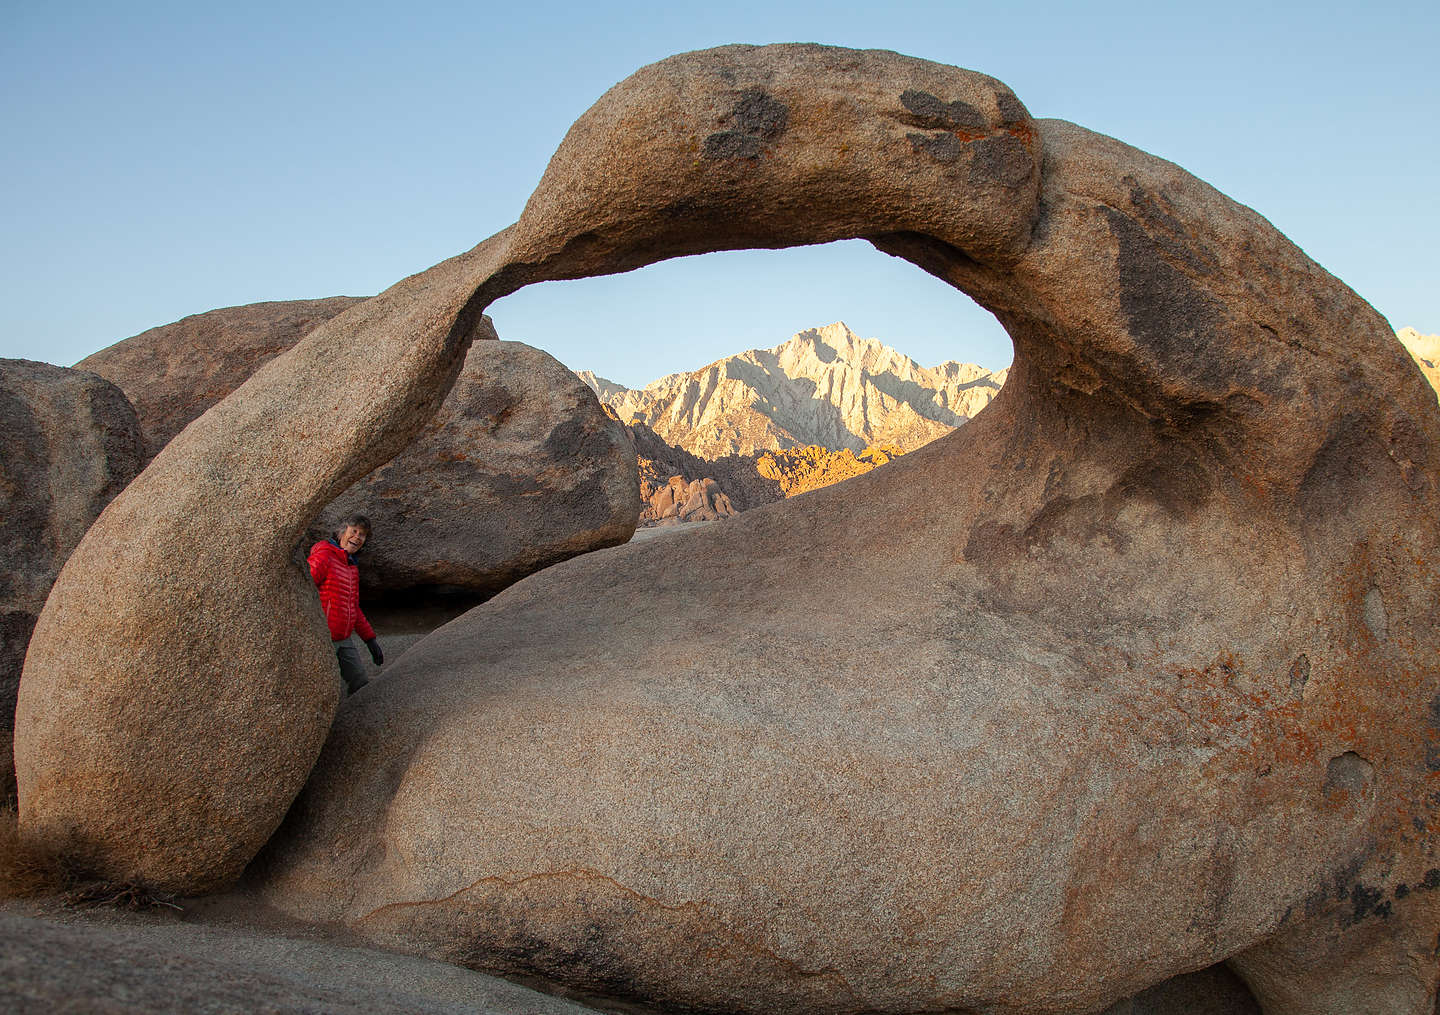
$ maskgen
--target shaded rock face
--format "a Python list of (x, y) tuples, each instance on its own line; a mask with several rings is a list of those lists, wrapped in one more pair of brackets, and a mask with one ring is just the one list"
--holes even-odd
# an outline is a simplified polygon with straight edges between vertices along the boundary
[[(607, 418), (589, 390), (552, 357), (522, 345), (498, 342), (490, 320), (477, 312), (434, 341), (452, 374), (471, 339), (482, 338), (443, 411), (434, 414), (452, 379), (402, 398), (383, 390), (391, 378), (440, 369), (434, 361), (393, 364), (365, 358), (359, 382), (336, 369), (348, 352), (333, 346), (296, 362), (283, 356), (259, 372), (284, 404), (307, 404), (311, 423), (278, 437), (260, 403), (242, 405), (241, 434), (224, 453), (198, 452), (198, 477), (159, 467), (158, 478), (139, 485), (109, 535), (96, 538), (87, 567), (101, 569), (117, 591), (109, 615), (100, 601), (88, 601), (86, 624), (108, 632), (87, 655), (61, 634), (48, 665), (71, 674), (58, 698), (37, 693), (38, 726), (76, 745), (73, 766), (57, 757), (54, 781), (39, 783), (65, 812), (89, 808), (84, 820), (43, 826), (45, 834), (78, 841), (103, 871), (181, 891), (209, 887), (233, 878), (269, 835), (313, 763), (336, 705), (334, 653), (320, 651), (312, 636), (314, 586), (290, 551), (313, 523), (306, 546), (352, 509), (370, 513), (379, 537), (362, 570), (371, 594), (426, 585), (483, 596), (559, 559), (630, 538), (640, 511), (633, 450), (619, 425)], [(171, 334), (163, 329), (107, 350), (124, 362), (148, 355), (206, 361), (183, 345), (239, 324), (241, 342), (266, 350), (205, 374), (213, 388), (177, 392), (176, 401), (189, 406), (238, 381), (235, 373), (271, 354), (261, 337), (267, 324), (308, 319), (314, 309), (271, 304), (223, 311)], [(332, 489), (351, 467), (345, 452), (378, 439), (364, 424), (327, 442), (327, 428), (363, 418), (370, 402), (404, 417), (407, 432), (435, 417), (413, 448), (376, 475)], [(118, 715), (96, 715), (80, 666), (109, 667), (121, 658), (119, 679), (106, 686), (120, 707), (140, 709), (147, 722), (117, 737)], [(260, 660), (268, 679), (224, 696), (229, 648), (239, 641)], [(372, 307), (396, 348), (428, 325), (427, 308), (398, 307), (423, 323), (398, 322)], [(128, 808), (160, 796), (191, 800), (194, 807), (172, 822), (162, 809), (139, 817)], [(141, 515), (178, 511), (170, 537), (157, 536)], [(254, 598), (251, 606), (230, 613), (215, 601), (229, 592)], [(246, 472), (260, 477), (256, 502), (240, 504)], [(154, 559), (169, 538), (185, 549), (164, 565)], [(323, 509), (312, 501), (321, 488), (341, 499)], [(170, 445), (205, 448), (208, 436), (191, 445), (182, 431)], [(363, 319), (363, 301), (339, 301)], [(69, 595), (87, 601), (83, 578)], [(281, 532), (292, 540), (281, 559)], [(338, 301), (316, 301), (328, 314)], [(308, 507), (291, 503), (303, 489)], [(67, 708), (87, 717), (65, 720)]]
[(309, 1013), (316, 1015), (368, 1015), (379, 1011), (410, 1015), (598, 1015), (593, 1009), (454, 967), (370, 949), (343, 947), (320, 940), (295, 938), (232, 925), (206, 926), (188, 911), (183, 922), (109, 911), (87, 914), (70, 911), (59, 916), (0, 911), (0, 1009), (16, 1013), (61, 1012), (102, 1012), (106, 1015), (190, 1015), (226, 1012)]
[(99, 351), (76, 364), (77, 368), (97, 373), (122, 389), (136, 409), (144, 429), (147, 462), (182, 429), (231, 392), (260, 367), (295, 344), (311, 330), (364, 299), (350, 296), (312, 300), (268, 302), (214, 310), (149, 330)]
[[(284, 557), (319, 507), (407, 443), (441, 402), (481, 309), (522, 285), (716, 249), (865, 237), (971, 295), (1007, 325), (1017, 358), (1002, 394), (969, 425), (862, 477), (685, 534), (586, 555), (532, 576), (413, 646), (388, 677), (347, 701), (306, 790), (248, 881), (265, 902), (387, 945), (651, 1005), (714, 1012), (1092, 1012), (1184, 972), (1228, 960), (1267, 1012), (1433, 1011), (1440, 858), (1434, 836), (1440, 642), (1440, 407), (1381, 317), (1257, 216), (1172, 165), (1063, 121), (1038, 121), (994, 78), (884, 53), (784, 45), (706, 50), (651, 65), (607, 93), (569, 132), (517, 225), (326, 323), (183, 432), (86, 535), (37, 623), (16, 717), (22, 825), (33, 833), (75, 830), (115, 869), (193, 887), (224, 881), (276, 824), (323, 740), (335, 683), (314, 597)], [(368, 350), (357, 399), (336, 408), (306, 385), (358, 343)], [(200, 617), (185, 579), (199, 554), (207, 572), (243, 576)], [(197, 539), (238, 489), (241, 537), (217, 548)], [(168, 756), (144, 756), (133, 721), (169, 719)], [(247, 653), (219, 668), (200, 650), (219, 624)], [(143, 816), (106, 824), (96, 786)], [(109, 665), (104, 688), (82, 683), (98, 653)], [(137, 851), (136, 824), (154, 813), (156, 841)], [(108, 593), (65, 579), (80, 560)]]
[[(489, 317), (480, 317), (468, 362), (439, 412), (405, 453), (349, 488), (322, 511), (302, 540), (301, 550), (332, 533), (340, 518), (359, 510), (373, 520), (376, 535), (363, 555), (362, 590), (369, 597), (426, 588), (483, 598), (552, 562), (630, 538), (638, 511), (634, 469), (621, 427), (608, 422), (581, 382), (549, 355), (516, 343), (500, 343)], [(317, 300), (262, 303), (213, 311), (156, 328), (102, 350), (81, 362), (120, 385), (138, 406), (151, 458), (184, 427), (313, 329), (364, 300), (338, 297)], [(314, 380), (338, 399), (348, 394), (342, 378), (335, 370)]]
[(634, 450), (623, 427), (607, 416), (589, 389), (561, 363), (545, 353), (519, 343), (491, 341), (472, 344), (464, 368), (441, 409), (406, 451), (344, 492), (322, 512), (305, 543), (328, 536), (348, 513), (361, 512), (372, 520), (374, 535), (362, 553), (361, 580), (363, 592), (375, 596), (420, 587), (488, 596), (543, 567), (593, 549), (625, 543), (633, 534), (641, 509)]
[(982, 410), (1000, 390), (1007, 374), (952, 361), (927, 369), (875, 339), (862, 339), (841, 322), (799, 333), (773, 349), (747, 351), (694, 371), (662, 377), (640, 390), (626, 389), (588, 371), (579, 375), (624, 422), (642, 421), (668, 442), (709, 459), (814, 445), (860, 452), (873, 443), (891, 443), (907, 451), (941, 436)]
[(13, 784), (11, 741), (16, 697), (26, 650), (35, 621), (64, 562), (103, 508), (138, 473), (142, 463), (141, 433), (134, 410), (117, 387), (91, 373), (24, 360), (0, 359), (0, 522), (0, 753), (0, 797), (9, 797)]

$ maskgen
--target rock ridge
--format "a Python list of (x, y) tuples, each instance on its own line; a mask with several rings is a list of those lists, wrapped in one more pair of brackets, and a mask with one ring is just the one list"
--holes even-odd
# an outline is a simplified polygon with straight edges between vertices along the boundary
[(928, 369), (877, 340), (859, 337), (842, 322), (802, 331), (777, 347), (745, 351), (692, 371), (664, 376), (639, 389), (628, 389), (587, 371), (579, 374), (623, 422), (642, 421), (668, 442), (708, 459), (809, 446), (860, 452), (870, 446), (888, 444), (908, 451), (950, 431), (978, 413), (998, 392), (1008, 374), (950, 360)]

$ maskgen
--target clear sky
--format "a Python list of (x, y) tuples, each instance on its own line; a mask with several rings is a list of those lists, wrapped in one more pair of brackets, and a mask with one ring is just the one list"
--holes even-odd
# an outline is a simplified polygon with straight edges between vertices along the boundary
[[(1206, 2), (804, 3), (775, 0), (722, 3), (316, 3), (0, 2), (0, 355), (69, 364), (114, 341), (195, 312), (265, 300), (370, 294), (480, 241), (515, 220), (567, 127), (607, 88), (641, 66), (674, 53), (733, 42), (809, 41), (888, 49), (986, 72), (1008, 83), (1035, 116), (1066, 118), (1172, 160), (1268, 217), (1307, 253), (1370, 300), (1394, 325), (1440, 333), (1440, 74), (1440, 3), (1378, 0), (1373, 4)], [(1000, 368), (1010, 359), (1009, 339), (986, 312), (911, 266), (856, 242), (796, 250), (716, 254), (674, 261), (621, 276), (531, 287), (491, 307), (501, 336), (545, 348), (574, 369), (590, 369), (631, 386), (839, 319), (929, 365), (951, 357)]]

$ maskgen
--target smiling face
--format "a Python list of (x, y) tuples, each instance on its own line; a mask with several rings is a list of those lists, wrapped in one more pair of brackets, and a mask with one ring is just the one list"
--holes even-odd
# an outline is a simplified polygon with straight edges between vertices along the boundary
[(365, 543), (367, 538), (367, 533), (363, 528), (350, 524), (338, 532), (336, 538), (341, 548), (351, 555), (358, 553)]

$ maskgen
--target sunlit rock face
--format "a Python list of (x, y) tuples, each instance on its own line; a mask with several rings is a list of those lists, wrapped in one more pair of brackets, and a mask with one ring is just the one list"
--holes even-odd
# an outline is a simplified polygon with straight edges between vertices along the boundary
[[(264, 902), (388, 945), (662, 1009), (726, 1012), (1092, 1012), (1171, 976), (1228, 959), (1269, 1012), (1433, 1011), (1436, 937), (1437, 640), (1440, 407), (1381, 317), (1261, 219), (1173, 165), (1063, 121), (1038, 121), (995, 79), (886, 53), (786, 46), (723, 48), (664, 60), (613, 88), (570, 130), (516, 227), (332, 320), (185, 431), (115, 504), (78, 550), (110, 582), (109, 609), (178, 613), (186, 622), (98, 638), (113, 677), (85, 713), (76, 700), (85, 665), (59, 647), (97, 608), (93, 591), (60, 582), (37, 628), (16, 730), (23, 825), (83, 829), (118, 869), (144, 870), (132, 826), (91, 824), (95, 783), (170, 822), (164, 854), (172, 883), (212, 883), (232, 876), (198, 817), (223, 803), (237, 861), (270, 833), (324, 736), (328, 715), (313, 598), (275, 554), (335, 492), (403, 446), (445, 393), (477, 314), (495, 298), (537, 280), (619, 271), (673, 255), (860, 237), (919, 265), (994, 311), (1015, 340), (1016, 362), (1001, 396), (964, 428), (857, 479), (676, 536), (591, 554), (535, 575), (432, 635), (344, 708), (305, 791), (247, 881)], [(281, 629), (222, 672), (183, 637), (199, 622), (173, 561), (184, 556), (237, 575), (240, 549), (249, 570), (202, 622)], [(166, 711), (179, 731), (212, 722), (209, 768), (196, 774), (156, 752), (146, 781), (115, 760), (134, 735), (109, 719), (123, 695), (133, 717)], [(215, 457), (229, 482), (265, 508), (241, 549), (200, 547), (182, 519), (218, 517)], [(361, 344), (365, 398), (337, 415), (302, 383)], [(205, 688), (205, 714), (176, 704)]]
[(802, 331), (775, 348), (747, 350), (693, 371), (665, 376), (640, 389), (626, 389), (586, 371), (581, 376), (622, 421), (641, 420), (668, 442), (707, 459), (811, 446), (859, 452), (874, 444), (893, 444), (906, 451), (943, 435), (981, 411), (1002, 388), (1006, 374), (951, 360), (927, 369), (876, 339), (860, 338), (842, 322)]
[(1440, 335), (1425, 335), (1410, 327), (1403, 327), (1397, 331), (1397, 336), (1420, 368), (1427, 381), (1440, 393)]

